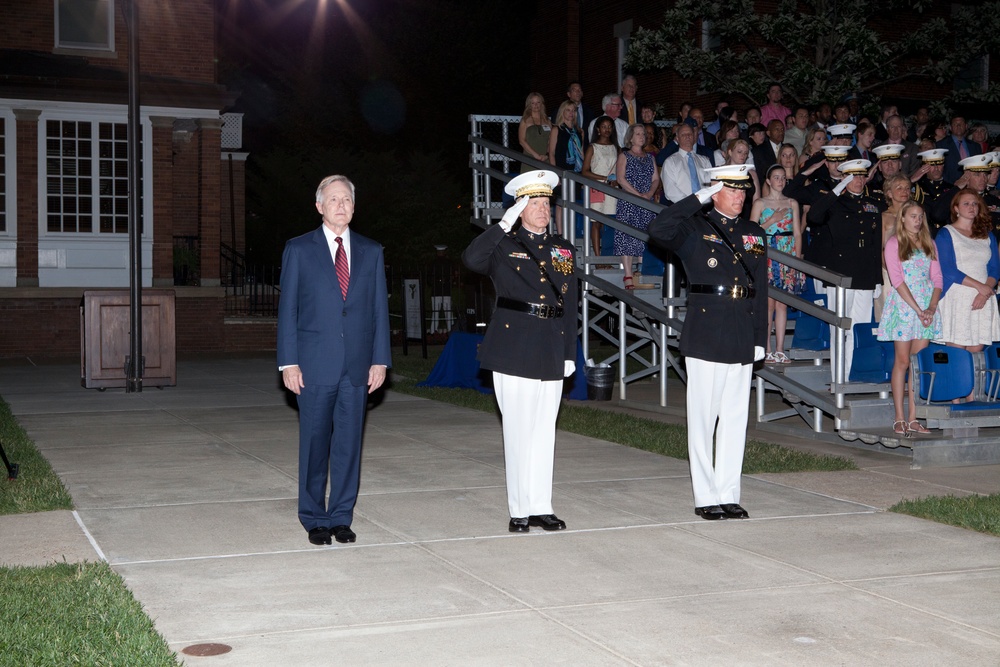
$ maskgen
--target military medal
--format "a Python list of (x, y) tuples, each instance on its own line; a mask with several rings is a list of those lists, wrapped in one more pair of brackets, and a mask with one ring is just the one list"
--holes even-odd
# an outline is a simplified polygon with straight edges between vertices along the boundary
[(574, 271), (572, 251), (568, 249), (558, 248), (552, 248), (551, 254), (552, 264), (555, 269), (561, 273), (568, 275)]
[(707, 263), (710, 268), (714, 268), (716, 267), (718, 263), (716, 258), (713, 257), (708, 259)]

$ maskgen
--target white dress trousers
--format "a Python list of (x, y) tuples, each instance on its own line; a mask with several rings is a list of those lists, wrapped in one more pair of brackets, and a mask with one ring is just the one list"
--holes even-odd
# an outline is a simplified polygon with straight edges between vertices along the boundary
[[(740, 486), (749, 410), (749, 395), (751, 386), (752, 364), (727, 364), (686, 357), (687, 381), (687, 414), (689, 458), (695, 506), (699, 507), (740, 502)], [(713, 466), (713, 443), (715, 454)]]
[(512, 518), (552, 514), (552, 487), (556, 421), (561, 399), (563, 381), (545, 381), (504, 374), (494, 371), (493, 378), (496, 397), (502, 416), (506, 478), (509, 511)]

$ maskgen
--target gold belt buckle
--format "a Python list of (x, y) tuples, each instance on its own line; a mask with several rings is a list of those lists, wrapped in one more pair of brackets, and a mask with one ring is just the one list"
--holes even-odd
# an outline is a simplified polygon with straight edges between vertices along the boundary
[(735, 299), (740, 299), (746, 296), (745, 288), (740, 285), (734, 285), (731, 289), (731, 297)]

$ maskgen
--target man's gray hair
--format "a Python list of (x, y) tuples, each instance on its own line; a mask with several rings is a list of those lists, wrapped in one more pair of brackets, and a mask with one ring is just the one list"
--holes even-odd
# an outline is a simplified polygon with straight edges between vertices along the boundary
[(340, 175), (331, 175), (326, 177), (320, 182), (316, 192), (316, 203), (322, 203), (323, 199), (323, 190), (334, 182), (342, 182), (346, 184), (350, 191), (352, 203), (355, 203), (355, 186), (346, 176)]

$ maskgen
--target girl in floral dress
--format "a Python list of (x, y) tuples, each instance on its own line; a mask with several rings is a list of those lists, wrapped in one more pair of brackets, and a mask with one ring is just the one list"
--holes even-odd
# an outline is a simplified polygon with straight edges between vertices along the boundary
[(929, 433), (927, 429), (915, 419), (915, 393), (911, 377), (908, 399), (909, 421), (904, 417), (903, 404), (905, 376), (909, 367), (910, 356), (925, 348), (931, 340), (941, 336), (941, 315), (936, 311), (943, 284), (936, 246), (931, 238), (924, 209), (912, 199), (901, 206), (895, 224), (895, 234), (886, 243), (884, 257), (890, 284), (877, 333), (879, 341), (894, 341), (895, 360), (891, 377), (891, 388), (895, 414), (893, 428), (894, 434)]
[[(764, 183), (765, 196), (755, 201), (751, 213), (751, 219), (757, 221), (766, 233), (769, 247), (800, 258), (802, 247), (802, 232), (798, 203), (782, 194), (787, 180), (785, 168), (778, 163), (768, 169)], [(768, 335), (765, 363), (788, 364), (790, 360), (784, 352), (784, 340), (787, 323), (787, 305), (768, 297), (768, 323), (774, 322), (775, 340), (774, 352), (770, 351), (770, 335)], [(800, 293), (804, 287), (805, 275), (775, 260), (768, 259), (769, 285), (794, 294)]]

